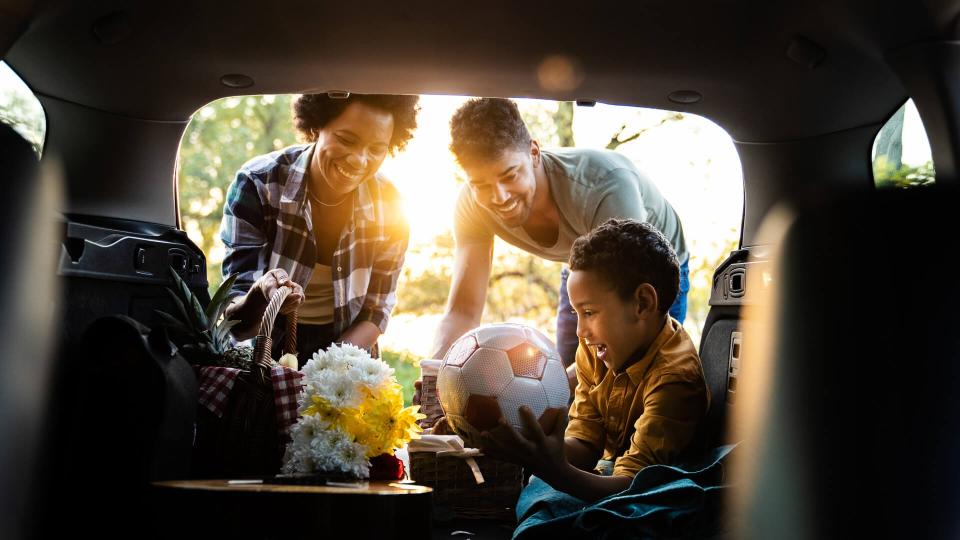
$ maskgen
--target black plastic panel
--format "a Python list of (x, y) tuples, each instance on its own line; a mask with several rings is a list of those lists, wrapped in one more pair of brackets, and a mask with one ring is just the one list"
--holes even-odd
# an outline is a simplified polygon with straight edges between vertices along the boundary
[(745, 250), (739, 250), (732, 253), (730, 257), (718, 268), (714, 275), (709, 304), (713, 306), (739, 306), (748, 304), (757, 300), (757, 295), (755, 291), (749, 291), (747, 286), (749, 273), (756, 272), (766, 272), (762, 283), (769, 285), (772, 279), (769, 262), (765, 260), (748, 260), (749, 252)]
[(157, 323), (155, 308), (172, 312), (174, 308), (165, 289), (172, 283), (168, 268), (172, 265), (204, 304), (208, 299), (205, 255), (183, 232), (168, 226), (118, 219), (72, 215), (65, 220), (58, 271), (63, 283), (64, 336), (68, 344), (75, 344), (86, 327), (96, 319), (109, 315), (127, 315), (149, 326)]

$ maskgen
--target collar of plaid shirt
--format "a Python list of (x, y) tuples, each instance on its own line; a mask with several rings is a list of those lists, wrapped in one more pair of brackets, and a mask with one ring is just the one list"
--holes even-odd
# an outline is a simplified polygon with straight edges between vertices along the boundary
[[(295, 214), (304, 213), (309, 203), (306, 196), (306, 183), (305, 181), (316, 145), (312, 144), (304, 149), (304, 150), (290, 167), (288, 176), (280, 198), (281, 209), (285, 206)], [(354, 220), (363, 219), (372, 222), (376, 221), (373, 209), (373, 198), (369, 184), (375, 180), (371, 178), (360, 184), (353, 194), (353, 217), (349, 227), (354, 228)], [(304, 214), (307, 224), (308, 230), (312, 232), (312, 222), (309, 211)], [(282, 232), (278, 229), (278, 240)], [(313, 242), (312, 233), (309, 240)]]

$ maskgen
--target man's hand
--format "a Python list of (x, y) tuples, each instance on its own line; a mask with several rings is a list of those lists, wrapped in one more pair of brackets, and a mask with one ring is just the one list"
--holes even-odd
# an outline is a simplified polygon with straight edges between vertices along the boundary
[(412, 405), (421, 405), (422, 387), (422, 379), (417, 379), (419, 380), (414, 381), (415, 392), (412, 398)]
[(561, 408), (547, 409), (539, 421), (528, 407), (524, 406), (518, 410), (523, 427), (521, 434), (502, 417), (497, 427), (481, 434), (481, 444), (483, 452), (500, 459), (521, 465), (533, 471), (540, 477), (548, 481), (568, 466), (565, 454), (564, 435), (568, 421), (566, 410)]
[(443, 358), (451, 344), (460, 336), (479, 325), (483, 311), (492, 267), (493, 244), (492, 237), (490, 243), (469, 243), (461, 245), (459, 241), (454, 255), (454, 265), (446, 311), (438, 326), (431, 353), (431, 358)]

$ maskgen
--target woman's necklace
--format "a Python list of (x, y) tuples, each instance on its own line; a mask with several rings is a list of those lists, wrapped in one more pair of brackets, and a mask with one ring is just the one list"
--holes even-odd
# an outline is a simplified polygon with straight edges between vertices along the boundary
[(341, 198), (338, 202), (334, 203), (326, 203), (321, 200), (318, 195), (308, 188), (308, 194), (311, 200), (323, 206), (328, 207), (337, 207), (341, 205), (350, 195), (348, 194)]

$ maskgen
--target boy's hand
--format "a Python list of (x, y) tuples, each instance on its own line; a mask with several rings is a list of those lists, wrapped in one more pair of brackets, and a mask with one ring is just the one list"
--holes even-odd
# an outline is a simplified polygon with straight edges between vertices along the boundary
[(522, 434), (501, 417), (497, 427), (481, 434), (482, 451), (496, 458), (522, 465), (546, 480), (567, 466), (564, 445), (564, 436), (568, 421), (566, 410), (561, 408), (546, 409), (539, 422), (528, 407), (523, 406), (518, 411), (523, 427)]

